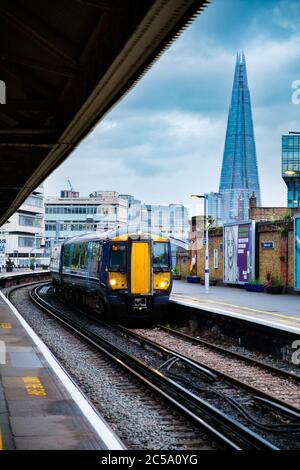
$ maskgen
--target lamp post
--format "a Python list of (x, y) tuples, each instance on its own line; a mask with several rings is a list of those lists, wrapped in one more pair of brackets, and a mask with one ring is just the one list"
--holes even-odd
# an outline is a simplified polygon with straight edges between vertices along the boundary
[(204, 199), (204, 215), (205, 235), (205, 293), (209, 293), (209, 254), (208, 235), (208, 206), (207, 208), (208, 199), (207, 195), (197, 195), (193, 194), (190, 198)]
[[(30, 268), (31, 261), (31, 257), (32, 251), (38, 248), (37, 245), (37, 238), (41, 238), (42, 234), (43, 233), (35, 233), (34, 236), (34, 243), (33, 247), (29, 250), (28, 256), (28, 260), (29, 266)], [(35, 270), (35, 266), (34, 264), (34, 268)]]

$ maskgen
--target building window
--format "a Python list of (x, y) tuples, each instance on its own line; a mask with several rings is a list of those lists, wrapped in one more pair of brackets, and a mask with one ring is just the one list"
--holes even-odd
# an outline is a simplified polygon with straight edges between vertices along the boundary
[(25, 247), (32, 248), (34, 247), (39, 248), (41, 244), (42, 239), (41, 238), (31, 237), (19, 236), (18, 239), (18, 246), (21, 247)]
[(20, 213), (19, 218), (19, 225), (23, 226), (34, 227), (41, 227), (42, 225), (42, 219), (25, 215), (21, 215)]
[(42, 207), (43, 205), (43, 198), (41, 197), (31, 195), (25, 200), (24, 204), (25, 204), (38, 207)]

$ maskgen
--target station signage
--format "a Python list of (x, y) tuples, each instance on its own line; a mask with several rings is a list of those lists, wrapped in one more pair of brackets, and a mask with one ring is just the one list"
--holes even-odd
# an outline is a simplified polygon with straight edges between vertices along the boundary
[(300, 290), (300, 216), (296, 216), (294, 220), (294, 263), (295, 261), (294, 270), (294, 285), (295, 289)]
[(250, 222), (224, 225), (223, 232), (223, 250), (224, 254), (223, 259), (223, 280), (225, 283), (238, 284), (243, 284), (247, 282), (252, 278), (255, 277), (255, 221)]
[(261, 247), (263, 250), (267, 250), (274, 249), (274, 241), (266, 241), (261, 243)]

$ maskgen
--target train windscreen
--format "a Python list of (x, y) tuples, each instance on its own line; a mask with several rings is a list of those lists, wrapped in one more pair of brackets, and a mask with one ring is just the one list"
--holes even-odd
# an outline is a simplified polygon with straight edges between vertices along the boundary
[(111, 245), (110, 256), (109, 269), (112, 271), (126, 271), (127, 269), (127, 248), (126, 244), (116, 243), (118, 244), (113, 244)]
[(153, 245), (153, 269), (156, 271), (169, 271), (170, 269), (170, 247), (169, 243), (165, 242), (154, 242)]

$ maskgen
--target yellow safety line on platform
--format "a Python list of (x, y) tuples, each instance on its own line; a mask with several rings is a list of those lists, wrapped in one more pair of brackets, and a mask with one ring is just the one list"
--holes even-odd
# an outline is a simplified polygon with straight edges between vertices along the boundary
[(3, 450), (3, 442), (1, 428), (0, 429), (0, 451)]
[(198, 299), (187, 296), (180, 294), (173, 294), (172, 297), (176, 296), (190, 300), (194, 301), (198, 303), (208, 303), (230, 307), (253, 312), (266, 314), (269, 315), (279, 317), (283, 319), (292, 319), (293, 321), (300, 322), (300, 319), (294, 316), (284, 315), (276, 313), (274, 313), (262, 310), (250, 308), (251, 307), (245, 307), (237, 305), (206, 299)]
[(40, 380), (39, 377), (22, 377), (23, 380), (25, 388), (28, 394), (28, 395), (39, 396), (37, 397), (43, 396), (41, 397), (47, 396), (47, 393)]

